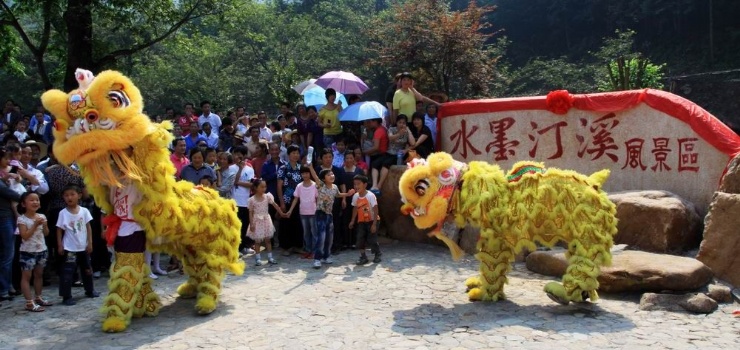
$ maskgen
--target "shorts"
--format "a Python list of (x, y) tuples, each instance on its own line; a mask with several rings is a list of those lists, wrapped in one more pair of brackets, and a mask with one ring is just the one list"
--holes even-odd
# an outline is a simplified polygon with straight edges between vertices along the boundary
[(384, 167), (389, 169), (391, 165), (396, 165), (397, 161), (397, 156), (391, 154), (385, 153), (371, 157), (371, 163), (370, 168), (379, 170)]
[(20, 252), (19, 261), (22, 271), (30, 271), (37, 267), (45, 267), (48, 257), (48, 249), (40, 252), (28, 252), (22, 251)]

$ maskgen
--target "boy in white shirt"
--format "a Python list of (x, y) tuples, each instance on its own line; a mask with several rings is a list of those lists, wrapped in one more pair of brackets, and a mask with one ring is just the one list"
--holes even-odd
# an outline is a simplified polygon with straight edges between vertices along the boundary
[(58, 253), (64, 260), (60, 277), (59, 293), (63, 300), (64, 305), (76, 305), (71, 293), (74, 273), (79, 268), (80, 275), (85, 289), (85, 295), (90, 298), (98, 297), (99, 293), (94, 290), (90, 257), (92, 250), (92, 231), (90, 223), (93, 219), (88, 209), (78, 205), (83, 190), (75, 185), (67, 185), (62, 192), (67, 207), (61, 210), (56, 225)]

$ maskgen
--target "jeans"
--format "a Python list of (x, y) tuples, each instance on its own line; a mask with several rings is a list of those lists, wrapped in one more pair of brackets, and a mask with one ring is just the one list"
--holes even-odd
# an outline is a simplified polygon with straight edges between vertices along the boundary
[(356, 226), (357, 238), (357, 248), (359, 249), (362, 256), (366, 255), (365, 252), (366, 247), (369, 245), (372, 253), (376, 255), (380, 254), (380, 248), (378, 242), (378, 235), (377, 230), (374, 234), (371, 231), (372, 222), (358, 222)]
[(86, 251), (78, 252), (70, 252), (65, 250), (65, 256), (62, 257), (63, 260), (62, 273), (60, 277), (59, 294), (64, 299), (68, 299), (72, 297), (71, 290), (75, 273), (79, 268), (80, 277), (83, 283), (86, 294), (92, 294), (94, 290), (90, 257)]
[(318, 239), (315, 243), (314, 255), (315, 259), (326, 259), (330, 257), (334, 236), (334, 228), (333, 215), (324, 212), (320, 210), (316, 212), (316, 218), (318, 233)]
[(300, 215), (300, 218), (303, 229), (304, 249), (305, 251), (310, 252), (314, 246), (315, 238), (317, 238), (317, 234), (316, 215)]
[(8, 217), (2, 217), (0, 220), (0, 296), (7, 296), (11, 287), (12, 275), (11, 269), (15, 250), (15, 238), (12, 218)]

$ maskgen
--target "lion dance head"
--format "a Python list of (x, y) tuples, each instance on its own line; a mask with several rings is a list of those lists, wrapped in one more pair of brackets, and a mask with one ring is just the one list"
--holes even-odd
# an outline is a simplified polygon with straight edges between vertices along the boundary
[(87, 70), (78, 69), (75, 74), (80, 87), (68, 93), (58, 90), (50, 90), (41, 95), (42, 103), (56, 118), (54, 125), (54, 155), (60, 163), (68, 165), (75, 162), (88, 173), (95, 182), (119, 186), (121, 177), (140, 178), (141, 172), (131, 159), (131, 147), (149, 134), (155, 126), (143, 112), (143, 100), (140, 92), (129, 79), (114, 71), (105, 71), (96, 76)]
[(446, 243), (453, 252), (453, 256), (460, 256), (461, 252), (458, 246), (441, 232), (443, 225), (454, 209), (456, 198), (459, 192), (463, 174), (467, 168), (467, 164), (453, 160), (449, 153), (432, 153), (426, 160), (415, 160), (408, 164), (408, 168), (403, 174), (399, 182), (399, 188), (403, 203), (401, 210), (403, 214), (412, 216), (416, 226), (421, 229), (433, 228), (429, 236), (434, 236)]

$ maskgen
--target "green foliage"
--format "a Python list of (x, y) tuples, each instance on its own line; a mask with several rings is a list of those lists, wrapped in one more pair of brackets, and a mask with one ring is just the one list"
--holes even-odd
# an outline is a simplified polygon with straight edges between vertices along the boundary
[(646, 88), (660, 89), (664, 88), (663, 81), (665, 77), (663, 71), (665, 64), (657, 65), (644, 58), (636, 58), (628, 59), (620, 58), (608, 64), (607, 69), (607, 74), (600, 74), (597, 76), (598, 82), (598, 90), (603, 92), (607, 91), (626, 90)]
[(507, 87), (506, 94), (512, 96), (545, 95), (551, 91), (556, 90), (565, 89), (572, 93), (589, 93), (594, 91), (595, 87), (595, 83), (593, 78), (595, 74), (595, 66), (590, 64), (569, 62), (566, 57), (560, 57), (555, 59), (535, 58), (524, 66), (512, 72), (509, 83)]
[(312, 8), (313, 13), (303, 13), (294, 7), (280, 8), (279, 4), (261, 3), (238, 3), (228, 12), (188, 26), (172, 40), (157, 46), (134, 62), (131, 74), (147, 96), (151, 108), (159, 110), (165, 105), (182, 106), (182, 102), (209, 99), (217, 110), (245, 105), (248, 111), (254, 112), (258, 109), (276, 109), (281, 101), (294, 103), (302, 99), (291, 87), (305, 80), (316, 77), (330, 70), (347, 70), (364, 77), (369, 71), (364, 65), (363, 54), (366, 39), (357, 35), (366, 24), (366, 19), (373, 15), (375, 2), (367, 0), (351, 1), (317, 1)]
[[(661, 88), (667, 70), (674, 74), (736, 68), (740, 57), (740, 25), (737, 19), (740, 1), (713, 0), (714, 11), (710, 14), (705, 0), (561, 0), (416, 0), (280, 0), (258, 1), (224, 0), (23, 0), (0, 0), (0, 57), (0, 96), (12, 97), (28, 107), (37, 103), (36, 97), (47, 87), (61, 87), (76, 63), (97, 71), (116, 68), (133, 77), (147, 98), (148, 110), (155, 112), (167, 104), (178, 108), (186, 101), (212, 100), (217, 110), (243, 104), (250, 110), (276, 108), (280, 101), (296, 102), (302, 98), (290, 88), (299, 82), (333, 70), (353, 71), (371, 87), (362, 99), (381, 100), (391, 74), (408, 69), (418, 76), (418, 88), (423, 92), (442, 91), (455, 98), (544, 94), (558, 88), (577, 93), (646, 87)], [(73, 4), (87, 4), (92, 35), (84, 38), (67, 30), (69, 24), (88, 20)], [(89, 42), (89, 51), (70, 52), (70, 44)], [(709, 17), (713, 22), (713, 50), (710, 55)]]
[(0, 26), (0, 69), (6, 70), (12, 74), (24, 75), (24, 66), (19, 60), (21, 43), (17, 35), (10, 27), (4, 26)]
[(664, 65), (657, 65), (653, 63), (641, 53), (634, 50), (634, 37), (636, 33), (632, 30), (622, 31), (616, 30), (616, 37), (604, 38), (604, 44), (600, 50), (593, 55), (605, 69), (597, 71), (596, 79), (599, 91), (610, 91), (649, 88), (661, 89), (663, 86), (662, 81), (664, 77), (663, 69)]

